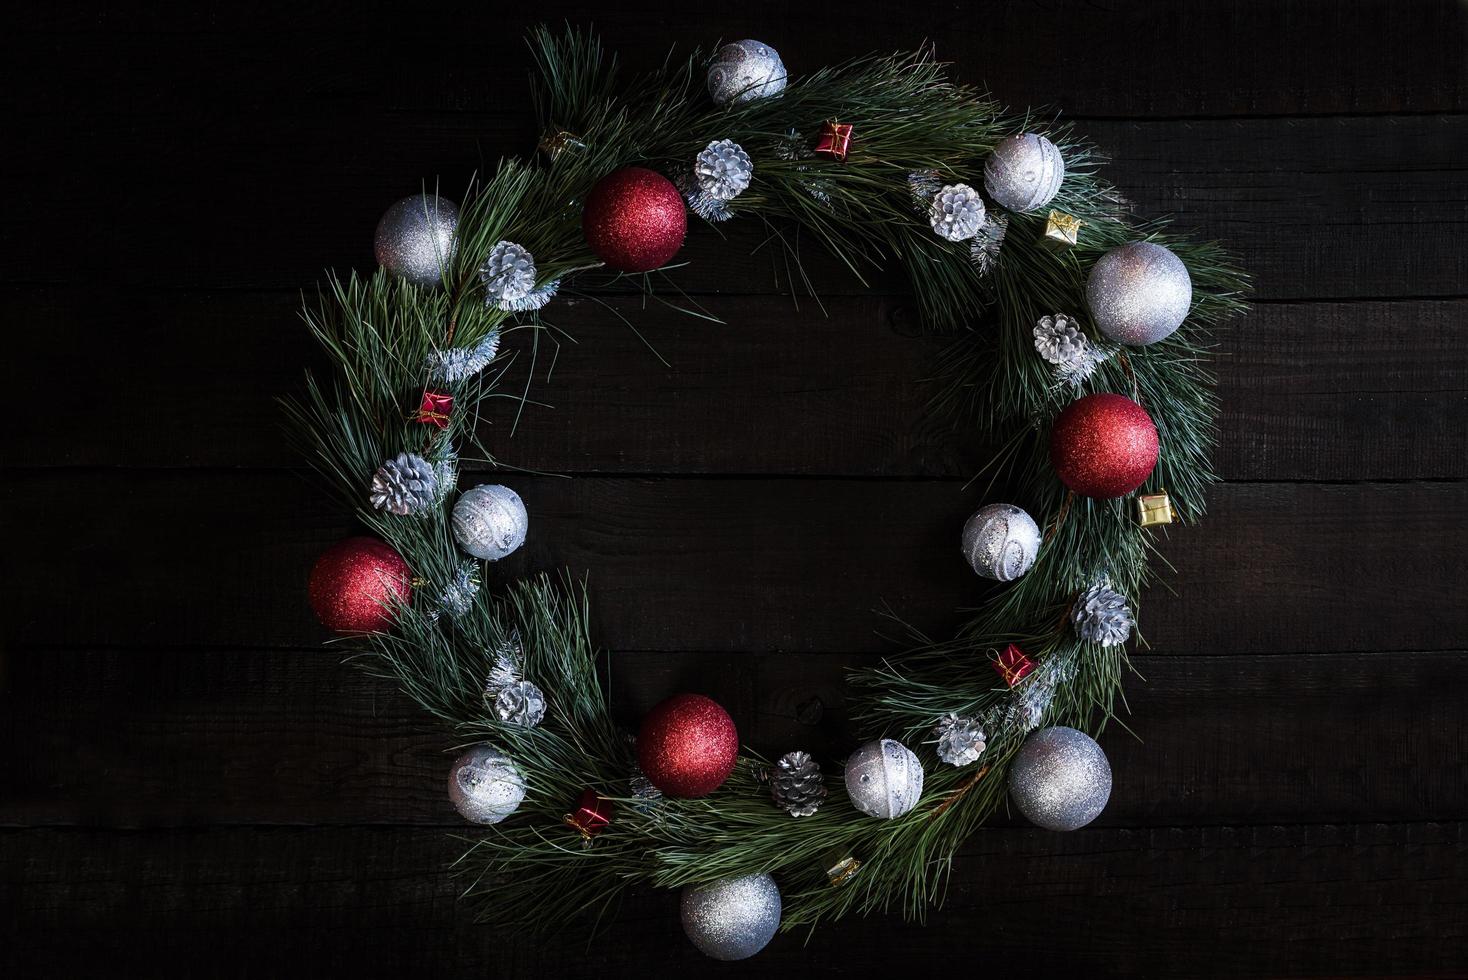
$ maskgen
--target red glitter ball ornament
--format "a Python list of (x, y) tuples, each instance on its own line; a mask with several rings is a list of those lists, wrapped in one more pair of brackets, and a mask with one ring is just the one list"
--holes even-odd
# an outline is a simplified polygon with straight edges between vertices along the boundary
[(664, 266), (679, 250), (686, 234), (687, 222), (683, 199), (672, 182), (654, 171), (639, 167), (626, 167), (602, 178), (588, 194), (583, 213), (583, 233), (590, 248), (608, 267), (625, 272), (645, 272)]
[(673, 696), (654, 707), (644, 719), (637, 740), (638, 764), (647, 778), (666, 795), (677, 797), (699, 797), (707, 795), (723, 784), (735, 767), (739, 745), (738, 734), (732, 719), (725, 709), (708, 697), (686, 693)]
[(308, 587), (310, 604), (320, 621), (332, 631), (347, 633), (385, 631), (392, 623), (391, 607), (396, 602), (407, 602), (411, 595), (410, 570), (405, 560), (386, 543), (370, 537), (353, 537), (340, 542), (323, 553), (311, 571)]
[(1157, 462), (1159, 450), (1158, 434), (1152, 419), (1140, 405), (1121, 395), (1101, 392), (1081, 398), (1062, 411), (1053, 424), (1051, 436), (1051, 458), (1053, 467), (1060, 480), (1070, 489), (1083, 496), (1104, 499), (1124, 496), (1136, 490), (1151, 474)]

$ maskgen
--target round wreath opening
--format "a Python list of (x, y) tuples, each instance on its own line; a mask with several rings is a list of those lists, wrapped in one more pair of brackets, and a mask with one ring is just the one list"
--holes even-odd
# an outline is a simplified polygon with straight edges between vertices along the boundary
[[(338, 545), (312, 582), (312, 601), (330, 627), (354, 632), (344, 640), (448, 728), (449, 797), (468, 820), (485, 826), (460, 864), (478, 914), (498, 926), (542, 930), (597, 916), (630, 887), (682, 888), (682, 919), (694, 944), (715, 958), (756, 953), (774, 932), (854, 913), (895, 910), (917, 918), (938, 898), (958, 847), (1007, 797), (1035, 824), (1063, 831), (1085, 825), (1104, 807), (1113, 773), (1094, 737), (1114, 713), (1156, 526), (1202, 517), (1217, 410), (1208, 363), (1210, 325), (1241, 310), (1245, 278), (1220, 249), (1132, 219), (1098, 171), (1097, 153), (1066, 126), (1007, 114), (980, 92), (953, 82), (927, 52), (873, 57), (795, 77), (769, 45), (743, 40), (624, 85), (592, 35), (532, 33), (543, 138), (535, 162), (506, 161), (455, 204), (426, 190), (392, 206), (378, 230), (376, 274), (332, 276), (303, 316), (334, 366), (286, 406), (306, 455), (373, 536)], [(562, 287), (603, 267), (641, 273), (666, 265), (683, 241), (689, 212), (709, 223), (749, 217), (797, 226), (858, 274), (895, 260), (907, 271), (927, 329), (953, 336), (937, 373), (936, 408), (989, 435), (1013, 496), (984, 502), (954, 540), (994, 590), (950, 640), (922, 638), (851, 678), (852, 717), (865, 738), (846, 759), (816, 759), (796, 745), (771, 759), (739, 747), (735, 717), (693, 693), (665, 702), (634, 737), (615, 725), (597, 666), (584, 586), (543, 576), (490, 586), (492, 564), (533, 534), (533, 504), (505, 485), (458, 489), (460, 458), (494, 459), (475, 431), (479, 407), (502, 379), (501, 341), (510, 330), (535, 329)]]

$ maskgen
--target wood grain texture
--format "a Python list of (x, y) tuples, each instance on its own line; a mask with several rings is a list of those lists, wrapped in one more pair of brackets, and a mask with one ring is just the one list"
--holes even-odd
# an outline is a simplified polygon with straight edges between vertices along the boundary
[[(916, 336), (912, 306), (901, 296), (831, 297), (823, 314), (808, 303), (747, 296), (708, 298), (703, 305), (725, 322), (713, 324), (631, 298), (558, 302), (551, 319), (576, 342), (542, 350), (533, 368), (529, 337), (515, 334), (505, 344), (515, 355), (505, 390), (529, 393), (535, 405), (499, 398), (488, 409), (481, 435), (503, 463), (537, 472), (968, 477), (987, 458), (979, 433), (958, 431), (926, 409), (935, 364), (947, 340)], [(0, 367), (0, 381), (21, 405), (46, 405), (47, 425), (19, 427), (9, 445), (10, 466), (42, 467), (273, 468), (299, 465), (280, 432), (277, 394), (300, 390), (302, 371), (319, 356), (293, 312), (295, 297), (274, 293), (127, 292), (106, 301), (90, 292), (46, 288), (15, 293), (8, 308), (27, 328), (14, 338), (20, 353)], [(1468, 301), (1262, 304), (1217, 331), (1219, 392), (1223, 405), (1216, 465), (1224, 480), (1441, 479), (1468, 476)], [(68, 399), (55, 399), (53, 375), (35, 368), (57, 357), (56, 338), (70, 331), (93, 338), (93, 356), (76, 363)], [(661, 361), (603, 302), (635, 324)], [(780, 438), (750, 438), (768, 430)]]
[[(98, 201), (89, 184), (89, 147), (72, 142), (25, 144), (12, 166), (27, 173), (51, 163), (61, 171), (53, 194), (13, 201), (8, 218), (29, 228), (0, 250), (0, 282), (296, 290), (319, 279), (323, 268), (371, 268), (371, 232), (386, 205), (429, 184), (456, 200), (475, 169), (534, 144), (527, 119), (505, 113), (375, 113), (370, 121), (321, 129), (321, 111), (284, 102), (237, 121), (200, 108), (195, 115), (109, 116), (93, 121), (96, 129), (57, 131), (57, 140), (105, 139), (120, 147), (110, 178), (130, 193)], [(1468, 230), (1462, 146), (1468, 139), (1468, 114), (1419, 117), (1086, 122), (1082, 131), (1115, 161), (1106, 172), (1143, 216), (1170, 215), (1178, 226), (1206, 238), (1224, 239), (1247, 261), (1260, 300), (1463, 296), (1468, 260), (1459, 244)], [(672, 279), (690, 293), (774, 291), (786, 276), (758, 225), (737, 222), (723, 235), (696, 224)], [(866, 291), (842, 266), (810, 246), (802, 254), (812, 281), (827, 295)], [(198, 206), (221, 189), (257, 204), (224, 222), (202, 221)], [(891, 272), (872, 281), (888, 289), (901, 289), (902, 276)], [(172, 162), (166, 172), (158, 169), (159, 152)]]
[[(1447, 977), (1468, 970), (1463, 880), (1468, 871), (1468, 826), (1453, 822), (1345, 826), (1204, 827), (1084, 830), (1065, 835), (1000, 830), (976, 836), (962, 856), (944, 907), (930, 914), (926, 927), (891, 920), (851, 920), (823, 928), (809, 947), (801, 935), (781, 935), (755, 962), (766, 976), (806, 976), (815, 964), (825, 974), (862, 976), (892, 964), (919, 974), (947, 974), (956, 963), (1020, 965), (1038, 975), (1275, 977), (1336, 974), (1369, 963), (1373, 973)], [(653, 957), (663, 973), (713, 969), (680, 935), (672, 894), (637, 895), (626, 903), (612, 932), (593, 944), (521, 942), (473, 924), (445, 867), (458, 848), (442, 831), (400, 828), (256, 829), (124, 834), (40, 829), (0, 833), (0, 903), (26, 912), (0, 925), (4, 959), (26, 973), (216, 977), (275, 975), (644, 976)]]
[[(872, 612), (884, 601), (934, 636), (956, 626), (956, 609), (982, 598), (986, 590), (960, 557), (957, 529), (981, 500), (956, 481), (519, 478), (512, 480), (534, 517), (526, 547), (492, 569), (492, 582), (539, 569), (589, 575), (596, 635), (607, 648), (690, 652), (880, 652), (891, 648), (876, 634), (883, 621)], [(320, 641), (301, 588), (315, 555), (349, 531), (316, 489), (293, 474), (198, 472), (184, 485), (172, 473), (16, 473), (0, 495), (10, 513), (64, 513), (62, 522), (22, 522), (12, 532), (4, 586), (16, 609), (7, 626), (16, 644), (188, 646), (301, 646)], [(1468, 581), (1468, 483), (1232, 484), (1215, 490), (1208, 519), (1196, 528), (1175, 527), (1160, 548), (1177, 569), (1143, 601), (1140, 625), (1160, 651), (1209, 654), (1458, 649), (1468, 630), (1468, 606), (1460, 600)]]
[[(957, 64), (963, 76), (1016, 105), (1054, 105), (1076, 116), (1189, 117), (1449, 112), (1468, 107), (1468, 79), (1456, 54), (1468, 28), (1462, 8), (1451, 0), (1362, 0), (1346, 5), (1324, 0), (1279, 4), (1232, 0), (1180, 5), (1159, 0), (1108, 6), (1082, 0), (1006, 0), (975, 7), (952, 1), (909, 6), (755, 0), (721, 11), (713, 24), (707, 9), (637, 0), (610, 10), (564, 4), (532, 9), (433, 3), (416, 5), (410, 17), (399, 10), (333, 0), (308, 6), (250, 9), (158, 6), (133, 10), (39, 8), (14, 33), (41, 45), (16, 46), (21, 65), (37, 65), (61, 46), (91, 70), (57, 80), (77, 102), (121, 111), (137, 106), (129, 97), (140, 88), (150, 100), (181, 99), (211, 110), (222, 95), (228, 107), (263, 107), (290, 100), (337, 111), (388, 107), (429, 112), (486, 111), (500, 113), (521, 99), (530, 62), (518, 39), (536, 22), (594, 23), (606, 43), (632, 71), (654, 68), (672, 43), (683, 49), (754, 36), (775, 45), (796, 77), (861, 54), (933, 43), (938, 57)], [(180, 93), (138, 86), (130, 72), (143, 52), (171, 76), (191, 78), (197, 84)], [(122, 85), (87, 87), (89, 80), (116, 78)]]
[[(57, 652), (35, 649), (10, 655), (0, 708), (14, 729), (0, 747), (0, 825), (147, 828), (253, 824), (462, 826), (442, 790), (456, 735), (436, 729), (405, 697), (325, 651), (226, 650)], [(1137, 656), (1128, 689), (1135, 710), (1101, 739), (1117, 778), (1099, 827), (1468, 819), (1468, 658), (1457, 650), (1437, 653), (1209, 657)], [(617, 653), (610, 660), (612, 691), (621, 722), (633, 731), (642, 712), (678, 690), (702, 690), (730, 709), (745, 744), (771, 758), (797, 747), (814, 753), (833, 774), (858, 734), (846, 721), (845, 671), (875, 658), (843, 654), (690, 656), (664, 653)], [(986, 661), (973, 665), (981, 681), (997, 683)], [(994, 826), (1024, 826), (1023, 820), (999, 814)]]

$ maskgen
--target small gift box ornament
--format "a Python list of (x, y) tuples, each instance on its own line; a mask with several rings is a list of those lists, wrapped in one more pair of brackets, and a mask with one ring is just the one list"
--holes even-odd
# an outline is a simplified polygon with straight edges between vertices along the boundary
[(453, 396), (445, 393), (425, 391), (418, 411), (414, 417), (420, 424), (430, 424), (440, 429), (447, 428), (454, 403)]
[(1059, 211), (1051, 210), (1048, 216), (1045, 230), (1041, 238), (1041, 244), (1053, 250), (1063, 250), (1075, 246), (1078, 241), (1079, 230), (1083, 222), (1072, 216)]
[(1003, 679), (1008, 687), (1012, 688), (1021, 680), (1035, 669), (1035, 662), (1016, 645), (1011, 643), (1003, 650), (993, 662), (995, 670)]
[(1168, 495), (1164, 492), (1156, 494), (1140, 496), (1136, 498), (1139, 524), (1144, 527), (1174, 523), (1175, 517)]
[(861, 862), (843, 848), (832, 848), (826, 852), (822, 860), (822, 866), (831, 886), (843, 886), (854, 876), (861, 866)]
[(833, 121), (827, 121), (823, 125), (814, 149), (815, 154), (828, 156), (838, 162), (844, 162), (848, 156), (852, 139), (854, 126)]
[(563, 819), (565, 824), (580, 833), (584, 845), (589, 845), (594, 837), (609, 825), (613, 807), (612, 801), (601, 797), (593, 789), (585, 789), (581, 795), (574, 811), (565, 815)]
[(585, 149), (586, 143), (565, 129), (553, 128), (545, 132), (538, 144), (538, 149), (546, 154), (551, 161), (555, 161), (563, 152), (569, 149)]

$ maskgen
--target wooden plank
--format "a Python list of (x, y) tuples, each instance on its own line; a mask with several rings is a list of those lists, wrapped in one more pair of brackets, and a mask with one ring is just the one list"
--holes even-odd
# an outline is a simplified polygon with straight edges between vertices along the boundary
[[(509, 398), (490, 404), (483, 437), (504, 462), (539, 472), (966, 476), (981, 468), (986, 455), (977, 437), (953, 430), (925, 408), (937, 359), (947, 340), (912, 336), (911, 310), (901, 297), (832, 297), (825, 312), (781, 298), (719, 297), (703, 304), (726, 322), (713, 324), (628, 298), (612, 302), (669, 364), (665, 365), (602, 303), (573, 298), (558, 307), (553, 322), (577, 341), (539, 356), (525, 412)], [(17, 405), (31, 406), (44, 423), (16, 426), (5, 462), (12, 466), (281, 467), (299, 463), (280, 431), (278, 407), (266, 394), (300, 391), (302, 371), (317, 364), (316, 351), (293, 315), (294, 298), (277, 293), (130, 293), (114, 303), (86, 293), (41, 288), (12, 295), (9, 307), (19, 349), (0, 371)], [(1221, 416), (1217, 465), (1225, 480), (1403, 479), (1468, 477), (1468, 328), (1468, 301), (1262, 304), (1218, 333)], [(54, 374), (35, 368), (57, 358), (56, 337), (72, 334), (92, 337), (92, 355), (71, 365), (66, 397), (57, 397)], [(518, 396), (530, 371), (530, 339), (521, 332), (506, 343), (518, 359), (503, 387)], [(186, 339), (205, 329), (225, 342)]]
[[(1468, 830), (1462, 822), (1241, 828), (1089, 829), (1063, 835), (1024, 831), (982, 833), (961, 860), (944, 907), (930, 914), (926, 928), (888, 916), (823, 926), (808, 945), (805, 934), (781, 935), (754, 961), (766, 976), (805, 976), (815, 955), (830, 973), (860, 975), (898, 955), (913, 974), (947, 974), (956, 961), (1045, 976), (1083, 969), (1095, 975), (1219, 976), (1356, 975), (1364, 965), (1381, 974), (1450, 976), (1468, 970), (1463, 881), (1468, 872)], [(639, 894), (627, 902), (610, 932), (589, 945), (574, 935), (508, 936), (472, 923), (468, 909), (455, 904), (456, 881), (444, 870), (457, 848), (441, 831), (344, 828), (331, 830), (253, 829), (124, 834), (34, 830), (0, 835), (0, 902), (17, 912), (0, 925), (0, 963), (21, 975), (257, 976), (282, 973), (369, 976), (646, 976), (650, 949), (664, 972), (708, 969), (706, 960), (681, 937), (672, 893)]]
[[(558, 479), (506, 476), (523, 495), (532, 516), (528, 545), (492, 571), (493, 583), (540, 568), (589, 573), (597, 635), (608, 648), (676, 651), (883, 651), (874, 608), (884, 600), (930, 634), (948, 633), (960, 608), (985, 594), (955, 545), (962, 522), (981, 499), (956, 481)], [(63, 521), (18, 520), (11, 531), (4, 580), (14, 642), (25, 645), (304, 646), (322, 638), (306, 606), (303, 583), (314, 556), (349, 529), (315, 488), (291, 473), (54, 471), (10, 474), (0, 498), (10, 515), (60, 514)], [(1468, 607), (1460, 600), (1468, 583), (1468, 483), (1403, 484), (1236, 484), (1217, 488), (1207, 522), (1196, 528), (1174, 528), (1160, 548), (1177, 569), (1143, 606), (1145, 634), (1161, 651), (1212, 654), (1458, 649), (1468, 628)]]
[[(846, 5), (836, 14), (821, 5), (746, 4), (715, 25), (701, 8), (642, 2), (621, 3), (613, 19), (599, 5), (566, 3), (537, 8), (534, 20), (505, 19), (503, 10), (432, 4), (416, 8), (414, 19), (338, 2), (280, 11), (234, 11), (167, 5), (135, 12), (38, 9), (14, 33), (64, 43), (69, 56), (93, 68), (88, 78), (117, 74), (122, 84), (88, 90), (87, 101), (122, 108), (128, 87), (125, 72), (140, 51), (148, 51), (154, 66), (194, 84), (148, 95), (278, 106), (284, 100), (363, 102), (435, 112), (493, 110), (520, 101), (531, 65), (518, 37), (536, 19), (595, 28), (623, 62), (638, 70), (654, 67), (672, 43), (684, 49), (753, 34), (776, 46), (795, 77), (872, 50), (910, 48), (928, 42), (969, 81), (986, 83), (998, 97), (1022, 105), (1058, 105), (1075, 114), (1135, 117), (1456, 111), (1468, 106), (1468, 87), (1455, 44), (1466, 29), (1461, 8), (1449, 0), (1369, 1), (1344, 6), (1324, 0), (1278, 5), (1212, 0), (1179, 6), (1160, 0), (1109, 8), (1080, 0), (1055, 0), (1039, 7), (1030, 2), (987, 3), (979, 16), (957, 7), (922, 11), (876, 4)], [(18, 46), (14, 56), (41, 71), (47, 46)]]
[[(0, 282), (211, 288), (299, 288), (319, 280), (322, 268), (370, 267), (371, 232), (386, 203), (434, 182), (455, 199), (475, 167), (529, 146), (524, 122), (498, 113), (443, 115), (375, 110), (323, 129), (320, 111), (287, 105), (236, 122), (227, 138), (213, 127), (232, 125), (225, 116), (148, 119), (133, 115), (98, 120), (94, 126), (58, 127), (52, 138), (17, 146), (21, 173), (55, 172), (56, 193), (16, 199), (5, 220), (15, 230), (0, 253)], [(1303, 299), (1462, 296), (1468, 258), (1458, 244), (1468, 232), (1468, 182), (1461, 180), (1468, 115), (1378, 118), (1266, 119), (1086, 123), (1085, 130), (1115, 162), (1108, 173), (1146, 218), (1173, 214), (1179, 227), (1225, 241), (1245, 259), (1261, 299)], [(775, 262), (762, 224), (746, 221), (716, 232), (696, 226), (673, 280), (692, 293), (768, 291), (787, 281), (783, 262)], [(816, 286), (827, 295), (864, 289), (844, 269), (809, 246), (805, 263)], [(99, 201), (90, 179), (91, 149), (99, 143), (117, 147), (109, 181), (130, 191)], [(201, 218), (197, 201), (218, 199), (221, 186), (247, 207)], [(888, 288), (901, 287), (900, 275), (874, 279)], [(184, 246), (177, 229), (192, 229)], [(174, 163), (160, 170), (160, 155)]]
[[(10, 654), (0, 713), (14, 734), (0, 746), (0, 825), (152, 828), (250, 824), (460, 825), (442, 790), (451, 750), (459, 741), (384, 681), (366, 676), (327, 652), (219, 650), (90, 652), (35, 650)], [(1127, 696), (1134, 714), (1101, 738), (1116, 776), (1112, 798), (1097, 824), (1114, 827), (1446, 819), (1468, 812), (1468, 784), (1458, 760), (1468, 756), (1468, 731), (1458, 722), (1468, 709), (1468, 657), (1457, 652), (1297, 656), (1137, 657)], [(630, 731), (650, 706), (680, 689), (707, 692), (731, 710), (745, 744), (771, 757), (796, 748), (814, 753), (831, 775), (861, 735), (846, 720), (844, 674), (872, 657), (836, 655), (691, 656), (620, 652), (610, 662), (617, 715)], [(1023, 819), (999, 814), (995, 826), (1024, 826)]]

